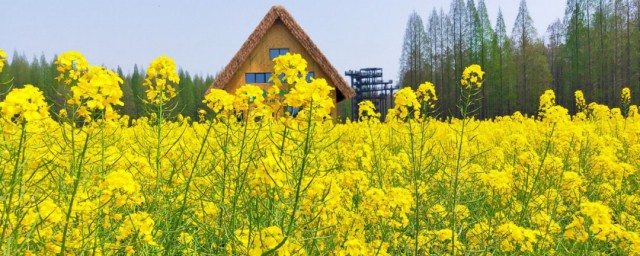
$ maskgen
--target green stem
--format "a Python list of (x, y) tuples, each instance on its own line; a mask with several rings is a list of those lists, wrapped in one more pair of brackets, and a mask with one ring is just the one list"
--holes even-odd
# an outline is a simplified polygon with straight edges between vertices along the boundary
[(293, 210), (290, 216), (289, 221), (285, 235), (284, 239), (276, 246), (270, 250), (261, 255), (269, 255), (275, 253), (279, 248), (283, 246), (290, 236), (292, 230), (295, 222), (295, 217), (299, 207), (299, 203), (303, 178), (304, 178), (304, 173), (307, 163), (308, 157), (310, 150), (310, 146), (311, 136), (313, 132), (312, 125), (313, 111), (313, 101), (311, 101), (309, 108), (309, 114), (307, 122), (307, 129), (305, 139), (303, 155), (302, 161), (299, 174), (297, 178), (296, 191)]
[[(232, 215), (230, 232), (233, 233), (236, 228), (236, 222), (237, 218), (236, 217), (237, 203), (239, 199), (239, 195), (242, 188), (243, 182), (247, 177), (242, 177), (248, 173), (245, 171), (235, 179), (236, 184), (235, 184), (233, 197), (231, 209), (231, 217)], [(239, 157), (237, 164), (237, 169), (238, 173), (241, 170), (243, 161), (242, 160), (244, 156), (248, 129), (249, 121), (248, 123), (249, 117), (249, 108), (245, 115), (243, 120), (244, 124), (243, 134), (241, 142), (240, 152)], [(236, 252), (236, 248), (235, 243), (232, 243), (232, 253), (235, 254)]]
[(546, 142), (544, 153), (537, 171), (534, 177), (534, 180), (530, 192), (525, 186), (525, 197), (523, 201), (523, 209), (520, 218), (519, 223), (521, 226), (523, 222), (528, 208), (529, 201), (530, 201), (538, 181), (539, 176), (542, 171), (543, 166), (549, 151), (550, 146), (552, 137), (555, 129), (555, 124), (554, 124), (550, 133), (547, 139), (547, 144)]
[[(170, 231), (175, 231), (177, 227), (182, 221), (182, 216), (185, 210), (191, 181), (196, 170), (197, 164), (202, 155), (203, 150), (212, 127), (213, 127), (213, 120), (209, 126), (205, 134), (195, 161), (191, 169), (189, 176), (187, 180), (183, 198), (182, 203), (176, 215), (179, 220), (180, 221), (172, 222), (175, 225), (171, 225)], [(166, 248), (166, 252), (171, 252), (171, 248), (175, 241), (176, 240), (171, 240), (168, 248)]]
[(0, 245), (4, 245), (5, 243), (4, 239), (6, 234), (7, 226), (10, 220), (10, 214), (13, 196), (14, 191), (18, 174), (20, 170), (20, 164), (24, 154), (23, 144), (25, 143), (26, 139), (26, 123), (23, 122), (21, 130), (20, 140), (18, 146), (18, 152), (14, 166), (14, 168), (10, 182), (10, 187), (8, 192), (5, 198), (8, 198), (8, 202), (6, 203), (5, 208), (2, 214), (3, 223), (2, 227), (2, 234), (0, 237)]
[[(160, 175), (161, 167), (161, 157), (162, 149), (161, 151), (162, 143), (162, 132), (163, 110), (163, 95), (159, 95), (160, 101), (157, 107), (157, 111), (158, 115), (157, 120), (157, 132), (156, 163), (156, 169), (155, 192), (155, 196), (159, 196), (159, 183), (161, 183)], [(155, 201), (159, 200), (156, 197), (154, 200)]]
[(451, 245), (452, 250), (451, 255), (455, 255), (455, 245), (456, 223), (456, 213), (455, 208), (457, 204), (458, 197), (459, 175), (461, 167), (463, 145), (464, 137), (464, 133), (467, 121), (468, 109), (471, 104), (471, 92), (466, 91), (463, 88), (461, 92), (463, 99), (463, 103), (461, 106), (461, 112), (462, 118), (461, 122), (460, 138), (458, 144), (458, 151), (454, 176), (453, 187), (452, 185), (453, 192), (451, 206), (452, 221), (451, 228), (452, 233), (451, 240)]
[(88, 143), (90, 136), (87, 132), (83, 148), (80, 157), (78, 165), (76, 167), (75, 174), (75, 178), (71, 197), (69, 205), (67, 211), (65, 219), (65, 226), (64, 226), (62, 242), (61, 247), (61, 251), (60, 256), (65, 254), (67, 234), (68, 232), (69, 222), (73, 206), (81, 178), (84, 161), (84, 156), (86, 152), (88, 147)]

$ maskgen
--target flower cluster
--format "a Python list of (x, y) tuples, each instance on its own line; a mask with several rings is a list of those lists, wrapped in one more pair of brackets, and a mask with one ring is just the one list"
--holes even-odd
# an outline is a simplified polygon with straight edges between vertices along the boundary
[(8, 120), (14, 120), (19, 123), (37, 121), (49, 117), (49, 109), (42, 91), (32, 85), (28, 84), (22, 88), (14, 89), (9, 92), (3, 102), (0, 102), (0, 110), (2, 114), (2, 117)]
[(629, 88), (627, 87), (626, 87), (622, 89), (621, 98), (622, 103), (625, 104), (630, 104), (631, 98), (631, 92)]
[(112, 71), (100, 66), (91, 66), (80, 52), (69, 51), (60, 55), (55, 62), (59, 75), (57, 79), (70, 86), (71, 95), (66, 104), (77, 107), (75, 111), (76, 116), (84, 118), (84, 122), (90, 122), (97, 113), (105, 120), (115, 120), (120, 117), (113, 106), (123, 106), (124, 104), (120, 99), (124, 96), (120, 87), (123, 81), (117, 74)]
[(279, 100), (275, 99), (282, 89), (285, 93), (283, 102), (289, 108), (297, 109), (295, 115), (301, 119), (305, 119), (311, 117), (317, 120), (321, 120), (331, 115), (332, 111), (335, 106), (334, 100), (332, 96), (334, 88), (328, 84), (326, 80), (321, 78), (317, 79), (311, 78), (309, 82), (307, 79), (307, 61), (299, 54), (286, 53), (273, 59), (274, 65), (274, 71), (271, 78), (274, 84), (267, 93), (269, 101), (273, 102), (273, 108), (278, 107)]
[(71, 85), (77, 81), (90, 67), (89, 63), (81, 53), (73, 51), (69, 51), (62, 54), (58, 57), (54, 63), (59, 74), (56, 78), (59, 81), (63, 81), (67, 85)]
[(145, 244), (153, 246), (157, 245), (153, 238), (153, 235), (155, 222), (148, 213), (144, 212), (139, 213), (134, 213), (129, 215), (125, 217), (124, 216), (125, 220), (121, 226), (117, 230), (118, 234), (115, 238), (119, 241), (127, 239), (131, 239), (134, 241), (140, 241)]
[(585, 112), (587, 107), (586, 100), (585, 100), (583, 92), (580, 90), (578, 90), (574, 92), (575, 98), (575, 103), (577, 111), (577, 112), (581, 112), (583, 113)]
[(274, 83), (277, 87), (282, 88), (284, 82), (290, 85), (296, 84), (302, 81), (306, 81), (307, 71), (307, 62), (300, 54), (296, 54), (286, 53), (285, 55), (281, 55), (273, 59), (274, 64), (274, 74), (271, 78)]
[(480, 66), (481, 65), (474, 64), (465, 68), (462, 75), (461, 81), (461, 85), (463, 89), (480, 89), (482, 86), (483, 81), (485, 72), (484, 72)]
[[(233, 109), (237, 111), (239, 115), (247, 117), (250, 121), (257, 117), (266, 117), (271, 114), (268, 107), (264, 103), (264, 91), (259, 87), (255, 85), (248, 85), (250, 84), (239, 87), (235, 92), (235, 95), (233, 99)], [(231, 98), (221, 99), (222, 100), (230, 100)]]
[(296, 108), (302, 108), (298, 115), (303, 118), (310, 115), (316, 119), (322, 119), (331, 115), (331, 112), (334, 107), (334, 100), (331, 95), (334, 88), (328, 85), (325, 79), (315, 79), (308, 83), (304, 80), (299, 80), (294, 87), (290, 89), (289, 93), (285, 95), (285, 102), (288, 106)]
[(401, 120), (404, 120), (410, 117), (420, 118), (420, 111), (421, 105), (416, 95), (413, 90), (409, 87), (405, 87), (394, 94), (394, 108), (389, 110), (388, 114), (391, 118), (387, 117), (388, 120), (397, 117)]
[(1, 73), (4, 67), (7, 57), (6, 58), (6, 54), (1, 48), (0, 50), (0, 73)]
[(358, 115), (361, 120), (364, 120), (372, 118), (380, 118), (380, 113), (376, 113), (376, 108), (374, 104), (370, 101), (366, 100), (359, 103), (358, 104), (359, 108), (358, 109)]
[(421, 84), (416, 91), (416, 95), (419, 101), (420, 101), (427, 105), (428, 108), (433, 109), (435, 108), (435, 104), (438, 100), (436, 93), (435, 87), (432, 83), (428, 82), (424, 82), (426, 83)]
[(234, 106), (235, 98), (234, 96), (228, 93), (224, 90), (218, 89), (211, 89), (205, 96), (202, 102), (210, 109), (215, 113), (219, 113), (227, 111), (232, 111)]
[(66, 103), (70, 105), (75, 105), (79, 107), (77, 112), (78, 116), (86, 118), (85, 120), (90, 120), (93, 113), (96, 110), (102, 113), (105, 120), (113, 120), (119, 118), (118, 113), (114, 110), (114, 106), (123, 106), (124, 104), (120, 99), (124, 96), (120, 86), (124, 82), (116, 73), (103, 67), (95, 66), (91, 66), (77, 81), (76, 85), (71, 87), (72, 97)]
[(146, 72), (146, 77), (143, 83), (143, 86), (149, 87), (146, 91), (147, 97), (147, 101), (153, 104), (159, 104), (167, 102), (176, 97), (177, 93), (175, 89), (171, 84), (178, 84), (180, 80), (176, 70), (175, 62), (170, 58), (164, 55), (163, 55), (153, 60)]
[(556, 99), (555, 94), (553, 90), (547, 90), (540, 96), (539, 113), (543, 113), (548, 109), (556, 105)]
[(123, 170), (118, 170), (107, 175), (104, 180), (100, 185), (102, 192), (102, 200), (109, 205), (114, 205), (118, 207), (125, 206), (131, 207), (135, 205), (139, 205), (144, 202), (144, 198), (140, 193), (141, 186), (136, 181), (131, 174)]
[(537, 237), (538, 235), (536, 231), (518, 226), (513, 223), (509, 222), (504, 224), (497, 227), (495, 231), (495, 236), (498, 238), (502, 238), (500, 242), (500, 252), (534, 252), (534, 246), (539, 242)]
[[(538, 115), (540, 119), (547, 121), (553, 122), (553, 123), (561, 121), (568, 121), (572, 117), (570, 117), (567, 109), (563, 107), (556, 104), (556, 99), (555, 94), (553, 90), (546, 90), (540, 97), (540, 102), (538, 111)], [(580, 95), (580, 93), (575, 95)]]

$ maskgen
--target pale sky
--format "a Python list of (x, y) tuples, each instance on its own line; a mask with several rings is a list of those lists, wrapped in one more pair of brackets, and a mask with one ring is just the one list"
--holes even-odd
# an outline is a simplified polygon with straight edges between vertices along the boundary
[[(290, 0), (270, 1), (265, 0), (207, 1), (202, 0), (184, 1), (132, 1), (128, 0), (96, 1), (79, 0), (69, 1), (0, 0), (0, 48), (6, 51), (10, 61), (14, 50), (27, 55), (30, 59), (44, 53), (48, 60), (54, 55), (70, 50), (81, 51), (92, 65), (102, 64), (110, 68), (121, 66), (125, 72), (132, 70), (135, 63), (145, 68), (155, 58), (163, 54), (173, 58), (180, 67), (192, 74), (214, 74), (223, 69), (264, 16), (272, 5), (284, 5), (342, 75), (346, 70), (370, 67), (383, 67), (385, 78), (397, 81), (399, 61), (406, 22), (413, 9), (426, 21), (434, 7), (448, 12), (451, 0), (403, 0), (387, 1), (377, 0), (361, 1), (335, 0), (313, 1)], [(548, 25), (564, 15), (566, 0), (528, 0), (528, 6), (539, 35), (543, 35)], [(498, 7), (502, 9), (509, 34), (516, 17), (520, 0), (485, 0), (494, 28)]]

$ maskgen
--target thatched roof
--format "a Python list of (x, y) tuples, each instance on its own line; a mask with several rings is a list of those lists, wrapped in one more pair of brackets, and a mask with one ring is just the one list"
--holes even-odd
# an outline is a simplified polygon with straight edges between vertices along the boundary
[(280, 6), (273, 6), (232, 59), (223, 70), (216, 78), (210, 88), (214, 88), (223, 89), (261, 40), (269, 29), (275, 24), (276, 20), (280, 20), (295, 38), (302, 46), (328, 77), (326, 79), (338, 89), (337, 100), (340, 101), (343, 97), (348, 99), (355, 96), (355, 92), (347, 83), (310, 38), (284, 7)]

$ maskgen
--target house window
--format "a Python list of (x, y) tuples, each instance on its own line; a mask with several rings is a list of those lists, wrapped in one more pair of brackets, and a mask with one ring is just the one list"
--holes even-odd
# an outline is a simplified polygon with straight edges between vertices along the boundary
[[(306, 82), (310, 83), (311, 82), (311, 78), (314, 78), (315, 80), (315, 73), (313, 72), (308, 72), (305, 79), (306, 81)], [(298, 77), (301, 78), (301, 74), (298, 74)]]
[(271, 73), (246, 73), (245, 76), (245, 82), (246, 84), (250, 84), (259, 83), (257, 84), (264, 83), (272, 83), (268, 80), (271, 78)]
[(256, 83), (256, 78), (255, 73), (246, 73), (245, 76), (245, 83), (248, 84)]
[[(272, 76), (272, 73), (245, 73), (245, 83), (248, 84), (265, 84), (269, 83), (270, 84), (274, 82), (270, 80)], [(311, 78), (315, 78), (315, 73), (313, 72), (308, 72), (306, 78), (306, 82), (311, 82)], [(281, 81), (285, 82), (284, 79), (284, 74), (281, 74), (278, 76)]]
[(264, 73), (256, 73), (255, 75), (256, 79), (255, 83), (266, 83), (266, 74)]
[(293, 107), (289, 106), (287, 106), (286, 109), (287, 112), (290, 113), (291, 116), (296, 117), (300, 110), (300, 108)]
[(310, 83), (311, 82), (311, 78), (314, 78), (315, 80), (315, 73), (313, 72), (308, 72), (306, 77), (306, 81)]
[(289, 52), (289, 49), (287, 48), (271, 48), (269, 52), (270, 59), (272, 60), (277, 57), (281, 55), (284, 55)]

